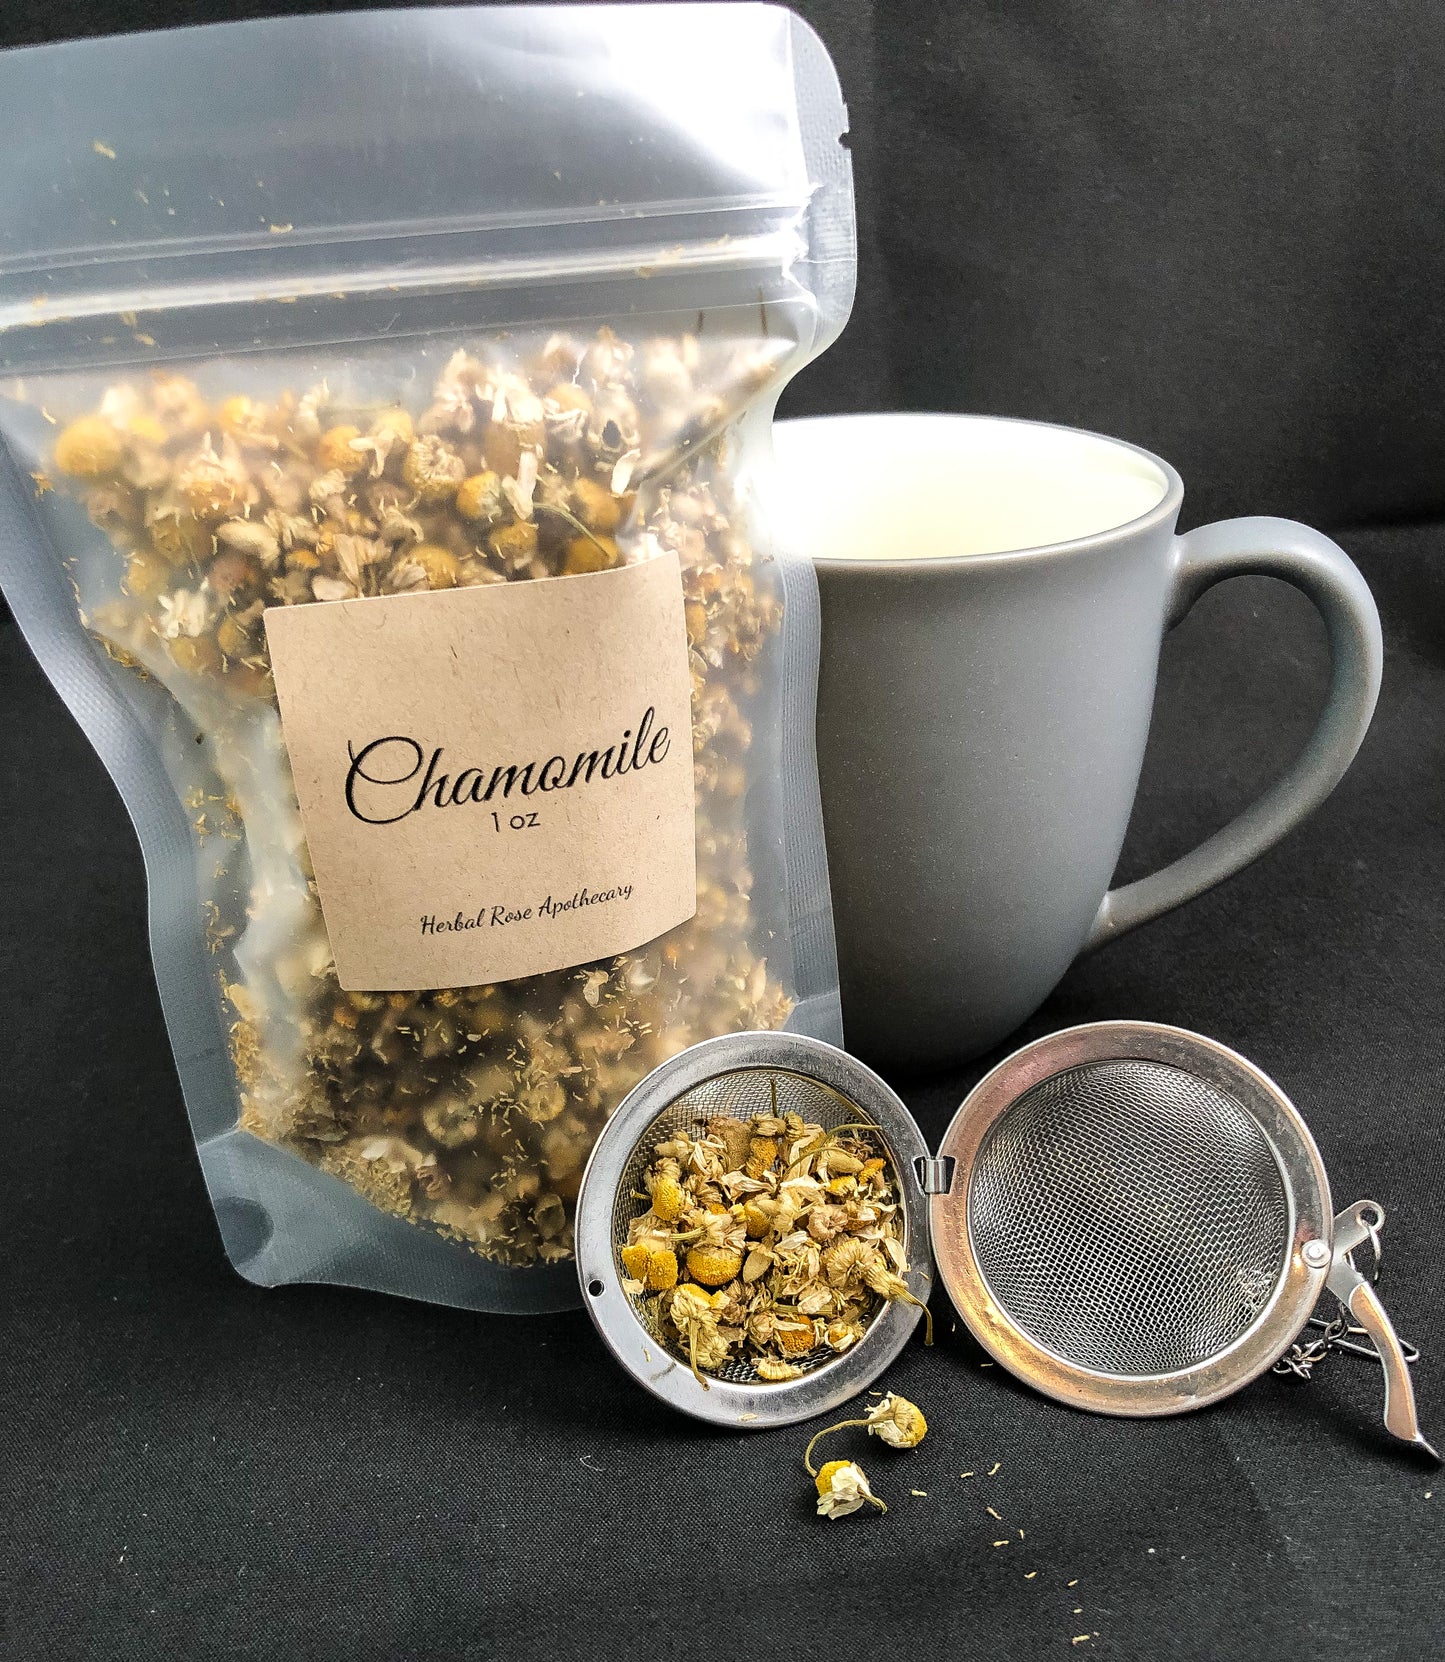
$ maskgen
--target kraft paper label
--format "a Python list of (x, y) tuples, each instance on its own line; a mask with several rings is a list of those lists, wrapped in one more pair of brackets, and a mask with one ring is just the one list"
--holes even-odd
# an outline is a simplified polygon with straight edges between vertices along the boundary
[(267, 610), (265, 621), (286, 743), (340, 985), (346, 990), (406, 990), (484, 984), (563, 969), (638, 947), (692, 916), (697, 905), (690, 685), (680, 572), (675, 554), (609, 572)]

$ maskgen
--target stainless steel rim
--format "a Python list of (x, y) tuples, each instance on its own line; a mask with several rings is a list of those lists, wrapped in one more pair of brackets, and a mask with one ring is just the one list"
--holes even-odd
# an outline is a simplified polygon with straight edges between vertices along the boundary
[(710, 1378), (707, 1388), (645, 1328), (619, 1284), (611, 1221), (616, 1188), (635, 1147), (653, 1121), (681, 1095), (720, 1075), (745, 1070), (785, 1070), (809, 1077), (850, 1099), (877, 1125), (895, 1160), (911, 1267), (906, 1280), (913, 1295), (926, 1301), (931, 1283), (926, 1254), (929, 1230), (916, 1164), (930, 1152), (905, 1105), (882, 1079), (848, 1054), (821, 1041), (787, 1032), (743, 1032), (703, 1041), (662, 1064), (635, 1087), (612, 1116), (595, 1145), (579, 1187), (576, 1218), (576, 1258), (583, 1299), (599, 1334), (620, 1364), (644, 1389), (695, 1418), (738, 1429), (763, 1429), (804, 1420), (831, 1410), (862, 1392), (897, 1356), (921, 1317), (918, 1307), (897, 1302), (885, 1304), (857, 1345), (797, 1380), (744, 1385)]
[[(1274, 1082), (1239, 1054), (1201, 1035), (1156, 1023), (1106, 1022), (1067, 1029), (1030, 1044), (1000, 1063), (966, 1098), (944, 1136), (938, 1155), (954, 1162), (950, 1192), (932, 1196), (928, 1221), (936, 1270), (959, 1313), (984, 1348), (1014, 1374), (1051, 1397), (1091, 1411), (1130, 1416), (1164, 1415), (1201, 1407), (1237, 1390), (1273, 1365), (1303, 1327), (1324, 1286), (1330, 1256), (1312, 1267), (1303, 1248), (1312, 1240), (1330, 1245), (1332, 1214), (1327, 1176), (1313, 1138), (1294, 1106)], [(1290, 1209), (1290, 1248), (1282, 1277), (1258, 1318), (1232, 1345), (1193, 1367), (1166, 1374), (1130, 1377), (1096, 1372), (1054, 1354), (1021, 1328), (998, 1302), (978, 1265), (971, 1234), (969, 1177), (987, 1130), (1034, 1085), (1086, 1063), (1124, 1059), (1160, 1062), (1197, 1076), (1233, 1098), (1255, 1119), (1278, 1165)]]

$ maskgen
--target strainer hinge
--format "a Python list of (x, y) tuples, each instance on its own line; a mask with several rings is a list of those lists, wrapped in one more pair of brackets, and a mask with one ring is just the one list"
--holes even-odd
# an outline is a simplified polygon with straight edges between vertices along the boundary
[(914, 1170), (921, 1190), (928, 1195), (946, 1194), (952, 1189), (956, 1160), (950, 1156), (938, 1157), (918, 1157), (914, 1162)]

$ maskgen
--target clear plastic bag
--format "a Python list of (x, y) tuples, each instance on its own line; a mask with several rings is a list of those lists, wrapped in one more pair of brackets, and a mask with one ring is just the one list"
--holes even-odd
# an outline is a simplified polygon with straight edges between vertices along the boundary
[[(837, 1041), (839, 1003), (811, 736), (817, 617), (812, 571), (773, 550), (749, 496), (780, 386), (843, 326), (853, 290), (852, 200), (839, 89), (821, 45), (793, 15), (771, 6), (440, 9), (266, 21), (27, 49), (0, 57), (0, 107), (12, 166), (0, 185), (0, 424), (11, 459), (0, 497), (0, 576), (22, 630), (121, 788), (147, 858), (154, 962), (185, 1095), (228, 1255), (255, 1282), (329, 1280), (478, 1308), (541, 1310), (575, 1303), (571, 1210), (591, 1140), (630, 1086), (667, 1055), (715, 1032), (785, 1025)], [(659, 558), (677, 562), (691, 706), (696, 912), (654, 939), (519, 979), (419, 988), (338, 982), (328, 881), (311, 856), (291, 705), (282, 731), (269, 641), (275, 608), (355, 602), (369, 619), (394, 602), (568, 576), (608, 615), (598, 582)], [(530, 807), (514, 765), (471, 788), (478, 814)], [(578, 872), (561, 908), (614, 900)]]

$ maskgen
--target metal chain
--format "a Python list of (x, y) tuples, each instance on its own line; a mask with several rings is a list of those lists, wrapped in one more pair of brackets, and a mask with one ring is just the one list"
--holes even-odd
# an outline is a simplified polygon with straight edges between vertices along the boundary
[[(1344, 1304), (1337, 1302), (1337, 1313), (1329, 1319), (1312, 1317), (1307, 1327), (1313, 1330), (1308, 1338), (1297, 1340), (1273, 1366), (1272, 1373), (1293, 1376), (1306, 1381), (1312, 1377), (1314, 1368), (1334, 1350), (1346, 1350), (1355, 1354), (1371, 1354), (1353, 1336), (1365, 1337), (1363, 1330), (1353, 1325)], [(1378, 1285), (1383, 1262), (1383, 1247), (1379, 1229), (1370, 1227), (1369, 1237), (1373, 1253), (1373, 1264), (1368, 1279), (1372, 1285)]]
[(1295, 1342), (1287, 1353), (1273, 1365), (1272, 1373), (1293, 1376), (1309, 1381), (1316, 1365), (1323, 1360), (1351, 1328), (1342, 1305), (1335, 1316), (1317, 1326), (1311, 1322), (1314, 1331), (1308, 1339)]

